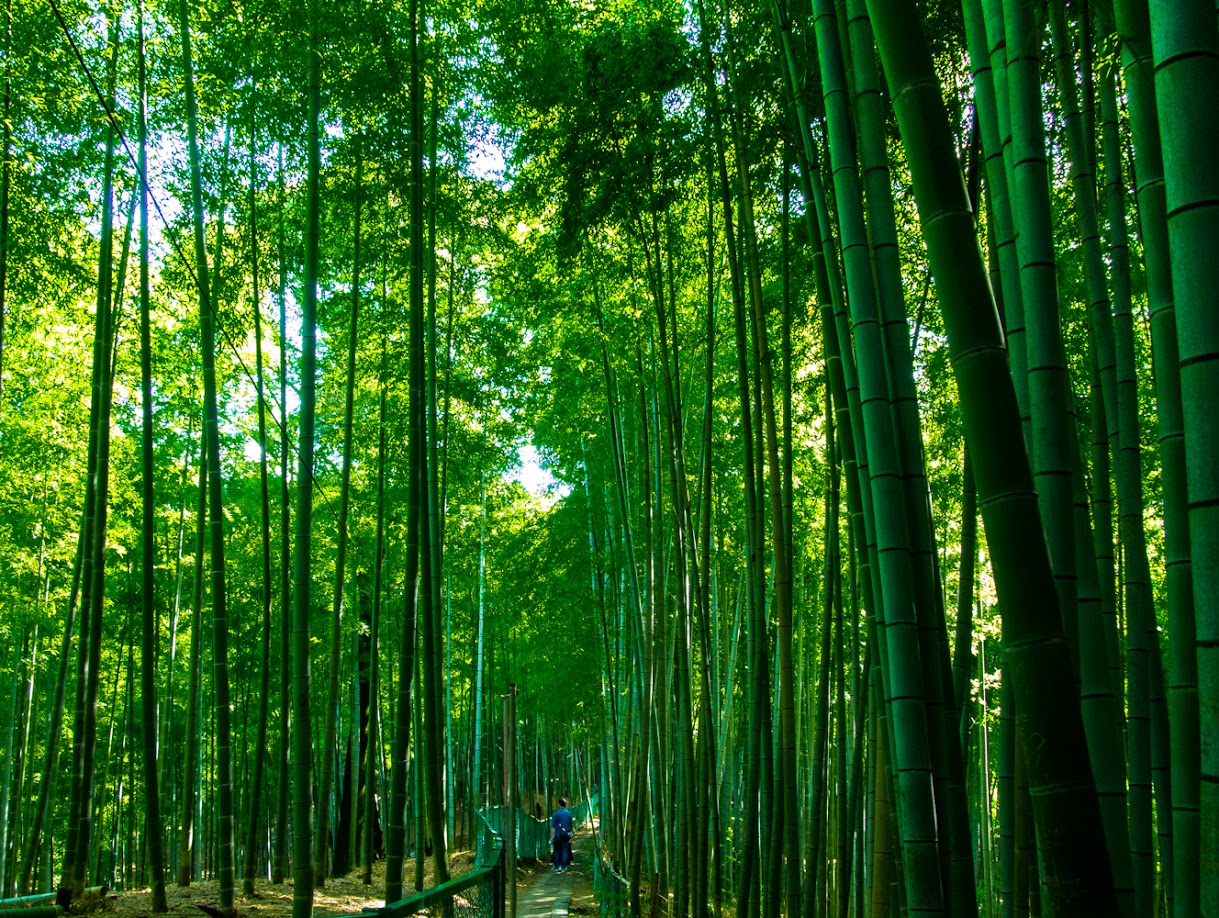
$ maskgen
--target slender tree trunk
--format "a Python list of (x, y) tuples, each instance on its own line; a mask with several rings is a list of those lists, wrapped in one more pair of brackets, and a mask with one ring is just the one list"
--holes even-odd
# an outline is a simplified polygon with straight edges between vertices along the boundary
[(973, 633), (974, 577), (977, 549), (977, 503), (973, 469), (968, 447), (965, 447), (962, 476), (963, 482), (962, 511), (955, 647), (952, 661), (954, 676), (953, 696), (958, 707), (962, 755), (966, 754), (969, 742), (971, 697), (970, 676), (973, 670)]
[[(643, 871), (645, 815), (648, 805), (648, 762), (651, 751), (653, 672), (653, 616), (645, 611), (644, 599), (639, 586), (629, 508), (628, 482), (617, 401), (617, 386), (609, 358), (600, 298), (599, 283), (594, 265), (594, 290), (599, 327), (603, 371), (606, 384), (610, 447), (614, 461), (618, 507), (621, 518), (627, 575), (630, 585), (631, 616), (642, 635), (638, 685), (639, 711), (639, 744), (626, 819), (630, 837), (628, 847), (631, 914), (636, 918), (640, 915), (640, 887)], [(650, 534), (651, 519), (649, 511), (647, 522)], [(649, 589), (648, 602), (653, 598)]]
[(13, 738), (17, 724), (22, 680), (21, 675), (22, 661), (29, 649), (29, 627), (23, 624), (21, 641), (13, 643), (12, 688), (9, 712), (5, 728), (6, 738), (4, 743), (5, 763), (3, 783), (0, 787), (0, 897), (7, 898), (10, 889), (7, 880), (8, 846), (8, 835), (10, 819), (10, 805), (15, 756)]
[(146, 144), (147, 137), (146, 106), (147, 86), (144, 38), (143, 5), (141, 1), (138, 7), (139, 127), (138, 181), (140, 233), (140, 342), (142, 422), (141, 444), (142, 498), (142, 527), (141, 596), (142, 604), (141, 683), (145, 826), (144, 832), (151, 875), (152, 908), (154, 912), (168, 912), (164, 876), (163, 832), (157, 754), (156, 642), (157, 634), (154, 576), (155, 552), (154, 456), (152, 404), (152, 371), (150, 323), (151, 297), (149, 273), (149, 224)]
[[(701, 506), (699, 556), (702, 565), (703, 587), (700, 594), (701, 682), (699, 725), (703, 768), (701, 785), (709, 815), (710, 833), (703, 832), (699, 840), (704, 852), (701, 860), (705, 868), (710, 866), (710, 896), (715, 916), (720, 914), (723, 864), (721, 812), (719, 804), (719, 775), (716, 769), (718, 728), (716, 719), (715, 682), (713, 671), (713, 656), (715, 645), (712, 618), (715, 605), (712, 596), (714, 589), (711, 533), (713, 472), (712, 457), (716, 320), (714, 198), (712, 184), (711, 151), (708, 149), (707, 252), (708, 276), (706, 332), (705, 402), (703, 416), (700, 502)], [(704, 868), (697, 876), (695, 914), (702, 914), (706, 907), (708, 879)]]
[(195, 822), (198, 776), (199, 719), (201, 699), (202, 641), (202, 606), (204, 583), (204, 554), (206, 550), (206, 526), (208, 479), (208, 462), (206, 444), (206, 427), (201, 433), (196, 536), (192, 598), (190, 645), (188, 656), (188, 678), (185, 764), (182, 788), (179, 857), (176, 882), (179, 887), (189, 886), (193, 876), (194, 855), (198, 847)]
[[(1177, 282), (1167, 220), (1168, 209), (1164, 157), (1157, 106), (1158, 79), (1154, 76), (1151, 26), (1147, 4), (1138, 0), (1118, 0), (1113, 5), (1116, 29), (1122, 37), (1121, 52), (1131, 137), (1134, 147), (1134, 175), (1145, 264), (1163, 488), (1169, 650), (1169, 696), (1173, 751), (1174, 834), (1177, 841), (1174, 916), (1182, 918), (1200, 913), (1199, 808), (1200, 728), (1197, 638), (1201, 636), (1195, 620), (1195, 586), (1193, 577), (1184, 408), (1182, 400), (1183, 383), (1174, 286)], [(1102, 83), (1102, 106), (1109, 86), (1107, 81)]]
[(56, 778), (60, 770), (60, 745), (69, 669), (71, 643), (76, 616), (83, 555), (85, 548), (87, 531), (82, 525), (73, 570), (72, 584), (60, 649), (59, 664), (50, 715), (39, 787), (28, 829), (24, 838), (17, 888), (18, 895), (25, 895), (29, 893), (38, 856), (43, 849), (43, 832)]
[(835, 585), (841, 574), (839, 519), (838, 463), (834, 453), (834, 429), (832, 420), (827, 420), (826, 451), (830, 482), (826, 496), (824, 584), (824, 593), (819, 626), (821, 637), (818, 657), (816, 692), (813, 701), (812, 732), (812, 750), (808, 780), (811, 784), (811, 805), (805, 833), (805, 860), (811, 866), (803, 889), (803, 901), (800, 913), (812, 918), (821, 913), (817, 881), (826, 858), (822, 843), (827, 785), (825, 763), (829, 720), (828, 716), (831, 636), (830, 627)]
[(12, 57), (11, 53), (12, 39), (12, 0), (5, 0), (5, 64), (2, 137), (0, 141), (0, 226), (0, 397), (3, 393), (3, 373), (4, 341), (7, 307), (7, 277), (10, 211), (12, 132), (11, 109), (12, 89)]
[[(68, 831), (61, 889), (67, 888), (69, 897), (76, 891), (76, 877), (79, 863), (81, 876), (80, 891), (84, 888), (83, 878), (89, 851), (80, 849), (81, 827), (87, 821), (91, 805), (93, 748), (96, 728), (97, 660), (101, 649), (93, 650), (101, 631), (100, 614), (104, 599), (97, 592), (104, 584), (104, 571), (94, 570), (105, 557), (105, 520), (108, 490), (112, 340), (113, 216), (115, 137), (113, 126), (108, 124), (102, 198), (102, 212), (94, 350), (94, 363), (91, 420), (96, 430), (91, 438), (92, 460), (86, 494), (85, 526), (90, 530), (83, 560), (81, 591), (81, 639), (78, 645), (77, 689)], [(113, 48), (108, 81), (112, 98), (118, 56), (117, 27), (112, 24), (110, 37)]]
[[(420, 515), (418, 487), (411, 488), (408, 479), (408, 499), (406, 565), (404, 584), (405, 605), (399, 652), (396, 722), (394, 727), (386, 843), (386, 902), (394, 902), (402, 899), (406, 835), (405, 818), (412, 707), (411, 688), (415, 657), (418, 598)], [(412, 457), (411, 469), (416, 468)]]
[[(367, 750), (365, 763), (362, 853), (362, 883), (371, 885), (377, 823), (376, 792), (377, 770), (381, 754), (382, 739), (378, 730), (379, 692), (379, 636), (382, 594), (382, 582), (385, 548), (385, 481), (387, 432), (386, 428), (387, 372), (386, 359), (387, 341), (383, 341), (383, 348), (380, 375), (380, 390), (378, 424), (377, 483), (377, 521), (373, 568), (374, 585), (369, 644), (369, 671), (368, 675), (370, 703), (367, 718)], [(383, 311), (386, 299), (383, 289), (382, 304)]]
[[(324, 888), (327, 871), (327, 850), (330, 832), (329, 815), (332, 786), (337, 794), (335, 771), (342, 638), (341, 627), (344, 604), (350, 502), (355, 378), (360, 300), (360, 268), (363, 166), (361, 140), (356, 137), (355, 212), (353, 238), (352, 308), (349, 337), (343, 435), (343, 463), (338, 520), (335, 586), (328, 665), (327, 698), (322, 748), (322, 763), (318, 793), (318, 808), (313, 857), (314, 887)], [(338, 875), (346, 873), (346, 857), (341, 864), (336, 833), (334, 872)]]
[(433, 479), (429, 476), (427, 353), (425, 301), (424, 203), (422, 65), (422, 25), (419, 0), (411, 0), (411, 121), (410, 150), (411, 156), (410, 225), (412, 254), (410, 340), (412, 440), (418, 439), (416, 485), (419, 489), (421, 507), (426, 513), (420, 536), (421, 596), (421, 700), (423, 717), (422, 745), (427, 813), (433, 851), (435, 883), (443, 883), (449, 879), (444, 827), (442, 715), (443, 707), (438, 613), (441, 561), (438, 509)]
[(478, 808), (483, 785), (482, 772), (482, 723), (484, 683), (485, 607), (487, 505), (485, 473), (482, 467), (485, 450), (485, 434), (480, 452), (479, 491), (480, 502), (477, 595), (476, 648), (474, 677), (474, 721), (473, 730), (471, 807)]
[(316, 349), (320, 224), (321, 158), (321, 0), (311, 0), (309, 5), (310, 27), (306, 209), (304, 240), (304, 287), (302, 303), (302, 327), (300, 425), (298, 454), (296, 534), (293, 559), (293, 603), (292, 626), (293, 720), (296, 728), (292, 736), (293, 822), (293, 918), (311, 918), (313, 906), (314, 874), (311, 856), (313, 805), (312, 795), (313, 753), (310, 690), (310, 636), (313, 487), (316, 389)]
[(287, 412), (287, 355), (286, 286), (287, 270), (284, 231), (284, 190), (283, 149), (279, 148), (278, 190), (279, 196), (277, 239), (279, 270), (278, 302), (279, 308), (279, 341), (280, 467), (280, 668), (278, 742), (279, 789), (277, 794), (275, 845), (271, 881), (277, 885), (282, 884), (288, 872), (289, 799), (290, 795), (290, 718), (292, 707), (292, 613), (290, 496), (288, 476), (289, 458), (289, 422)]
[(211, 298), (205, 238), (197, 115), (189, 25), (189, 1), (180, 0), (180, 16), (189, 150), (190, 154), (192, 207), (195, 232), (195, 278), (198, 285), (204, 383), (206, 444), (209, 470), (208, 506), (210, 531), (213, 650), (213, 672), (215, 703), (217, 818), (219, 861), (220, 909), (228, 917), (234, 913), (233, 880), (233, 819), (230, 708), (227, 643), (228, 631), (224, 551), (225, 547), (222, 479), (220, 461), (218, 394), (215, 363), (215, 304)]
[(254, 95), (256, 90), (252, 83), (250, 93), (251, 114), (249, 159), (250, 163), (250, 182), (249, 195), (253, 325), (255, 350), (258, 426), (260, 499), (260, 528), (262, 553), (261, 616), (261, 658), (258, 726), (253, 773), (248, 794), (247, 839), (242, 868), (244, 896), (253, 895), (258, 851), (260, 847), (260, 820), (262, 812), (264, 774), (268, 748), (270, 689), (272, 577), (271, 568), (270, 519), (265, 389), (262, 343), (261, 287), (259, 281), (258, 264), (256, 134)]

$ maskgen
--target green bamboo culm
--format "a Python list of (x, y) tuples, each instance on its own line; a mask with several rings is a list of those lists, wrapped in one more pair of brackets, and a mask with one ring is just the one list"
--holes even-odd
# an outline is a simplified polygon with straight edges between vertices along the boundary
[[(346, 580), (353, 448), (353, 413), (360, 305), (360, 262), (363, 166), (361, 139), (357, 133), (355, 176), (354, 180), (355, 204), (353, 245), (352, 305), (346, 368), (347, 372), (344, 407), (342, 460), (333, 609), (330, 625), (330, 642), (327, 676), (327, 696), (318, 808), (313, 851), (315, 887), (324, 887), (327, 874), (329, 840), (331, 835), (329, 823), (330, 798), (332, 787), (336, 796), (340, 793), (335, 776), (342, 636), (341, 631)], [(340, 864), (335, 844), (335, 875), (346, 873), (347, 862)]]
[[(886, 705), (893, 721), (906, 727), (894, 733), (893, 759), (899, 791), (898, 823), (908, 904), (911, 914), (945, 914), (945, 898), (952, 887), (944, 830), (952, 821), (946, 808), (948, 795), (931, 791), (937, 775), (932, 767), (930, 720), (941, 712), (932, 712), (921, 658), (914, 583), (909, 558), (909, 524), (901, 463), (898, 455), (889, 385), (890, 369), (883, 342), (874, 266), (865, 221), (854, 147), (855, 132), (849, 108), (846, 81), (832, 2), (817, 0), (813, 5), (819, 61), (829, 133), (829, 152), (836, 198), (862, 406), (862, 429), (876, 520), (875, 530), (883, 613), (877, 620), (881, 631), (880, 656), (889, 678)], [(845, 335), (840, 347), (850, 347)]]
[(199, 767), (199, 709), (201, 690), (202, 622), (207, 524), (208, 455), (205, 426), (201, 432), (199, 464), (191, 611), (191, 625), (188, 658), (188, 673), (185, 759), (180, 806), (178, 857), (176, 884), (180, 887), (188, 887), (192, 881), (194, 862), (193, 852), (197, 849), (195, 826), (195, 792)]
[(410, 0), (409, 11), (411, 25), (410, 112), (412, 124), (410, 138), (411, 178), (409, 202), (411, 219), (410, 351), (412, 441), (418, 439), (418, 486), (421, 511), (428, 515), (420, 524), (420, 605), (423, 725), (422, 746), (427, 815), (434, 866), (434, 882), (438, 884), (449, 880), (444, 817), (442, 748), (443, 712), (439, 626), (440, 543), (431, 509), (432, 495), (428, 480), (426, 355), (424, 221), (424, 182), (422, 38), (425, 30), (420, 0)]
[[(1065, 9), (1056, 4), (1049, 9), (1060, 95), (1066, 122), (1075, 208), (1081, 225), (1092, 349), (1100, 395), (1092, 421), (1098, 444), (1092, 483), (1108, 491), (1108, 448), (1116, 452), (1128, 640), (1126, 645), (1131, 681), (1158, 663), (1158, 638), (1155, 631), (1151, 577), (1143, 525), (1143, 497), (1141, 487), (1137, 391), (1134, 387), (1134, 344), (1129, 331), (1123, 339), (1125, 361), (1118, 357), (1118, 322), (1112, 313), (1102, 256), (1092, 150), (1084, 112), (1080, 107)], [(1112, 579), (1098, 591), (1094, 589), (1097, 569), (1086, 507), (1077, 506), (1076, 542), (1079, 563), (1081, 703), (1122, 915), (1136, 915), (1136, 884), (1132, 873), (1125, 776), (1117, 771), (1123, 761), (1122, 734), (1115, 726), (1122, 713), (1099, 658), (1106, 646), (1105, 621), (1115, 618), (1100, 611), (1114, 609)], [(1124, 254), (1124, 245), (1110, 248), (1114, 262), (1114, 305), (1122, 298), (1129, 330), (1129, 275), (1116, 270)], [(1096, 546), (1112, 546), (1112, 527), (1106, 510), (1097, 513)], [(1083, 504), (1082, 462), (1074, 473), (1077, 504)], [(1124, 208), (1110, 212), (1110, 232), (1119, 225), (1124, 233)], [(1121, 158), (1106, 151), (1105, 168), (1121, 170)], [(1107, 574), (1113, 570), (1111, 549), (1101, 569)], [(1124, 299), (1118, 284), (1126, 277)], [(1128, 370), (1119, 380), (1119, 363)]]
[[(1186, 483), (1185, 441), (1177, 326), (1168, 232), (1164, 166), (1155, 95), (1149, 11), (1143, 0), (1114, 0), (1112, 25), (1121, 37), (1122, 68), (1134, 151), (1134, 176), (1146, 274), (1147, 297), (1151, 331), (1160, 462), (1162, 466), (1169, 653), (1169, 694), (1172, 759), (1173, 834), (1176, 842), (1174, 917), (1191, 918), (1199, 914), (1199, 717), (1195, 614)], [(1102, 105), (1115, 89), (1102, 82)], [(1105, 116), (1106, 125), (1117, 117), (1115, 98), (1110, 104), (1113, 114)]]
[(292, 699), (293, 865), (293, 918), (309, 918), (312, 914), (314, 881), (312, 856), (312, 792), (313, 754), (310, 691), (310, 604), (313, 497), (313, 467), (316, 395), (316, 341), (319, 259), (320, 209), (321, 0), (310, 0), (309, 80), (307, 126), (306, 222), (304, 236), (304, 277), (301, 307), (302, 344), (301, 351), (296, 537), (293, 555), (292, 667)]
[(370, 633), (370, 700), (368, 717), (365, 786), (363, 816), (364, 822), (361, 843), (362, 883), (372, 885), (372, 867), (374, 859), (374, 840), (377, 815), (375, 787), (382, 757), (381, 750), (380, 717), (378, 701), (380, 673), (377, 665), (383, 584), (382, 583), (385, 547), (385, 461), (387, 436), (386, 423), (387, 388), (386, 384), (387, 338), (383, 338), (379, 385), (377, 476), (377, 516), (373, 570), (374, 583)]
[[(1219, 389), (1219, 320), (1213, 299), (1219, 280), (1219, 260), (1215, 256), (1219, 230), (1219, 176), (1211, 166), (1219, 159), (1219, 39), (1214, 6), (1199, 0), (1156, 0), (1150, 4), (1151, 39), (1155, 70), (1155, 89), (1163, 157), (1172, 281), (1175, 298), (1184, 425), (1190, 541), (1196, 620), (1200, 757), (1198, 913), (1203, 918), (1219, 917), (1219, 427), (1214, 422), (1212, 398)], [(1193, 746), (1184, 744), (1173, 753), (1193, 757)]]
[(1069, 417), (1071, 402), (1067, 364), (1061, 329), (1053, 239), (1050, 186), (1041, 94), (1041, 39), (1045, 28), (1031, 5), (1021, 0), (1004, 0), (1003, 9), (1008, 58), (1007, 67), (1011, 127), (1010, 138), (1013, 182), (1010, 187), (1026, 327), (1025, 339), (1032, 437), (1028, 445), (1068, 645), (1072, 648), (1073, 667), (1077, 668), (1078, 618), (1070, 456), (1077, 447)]
[(181, 0), (179, 7), (191, 179), (191, 198), (194, 229), (195, 277), (198, 288), (204, 382), (205, 436), (209, 482), (207, 498), (210, 533), (214, 696), (215, 702), (217, 815), (220, 909), (226, 916), (234, 914), (232, 755), (230, 728), (230, 699), (227, 657), (227, 622), (225, 582), (223, 493), (220, 459), (218, 405), (215, 359), (215, 310), (211, 299), (202, 196), (201, 158), (199, 149), (197, 103), (194, 81), (189, 20), (189, 0)]
[(927, 697), (927, 717), (935, 790), (946, 910), (969, 915), (977, 911), (975, 874), (972, 856), (963, 754), (958, 747), (958, 695), (954, 693), (943, 590), (938, 569), (938, 557), (915, 381), (915, 372), (902, 275), (891, 177), (885, 139), (885, 115), (871, 26), (864, 0), (849, 0), (845, 5), (848, 40), (843, 42), (854, 78), (862, 189), (865, 193), (868, 235), (876, 268), (876, 295), (893, 412), (893, 428), (905, 496), (910, 566), (918, 621), (919, 651)]
[(292, 635), (291, 538), (290, 499), (288, 474), (289, 452), (289, 427), (285, 407), (287, 390), (286, 301), (287, 272), (285, 252), (284, 204), (285, 192), (283, 149), (281, 144), (278, 151), (278, 190), (279, 215), (277, 234), (279, 281), (277, 296), (279, 311), (279, 385), (281, 413), (280, 439), (280, 658), (278, 741), (277, 757), (279, 762), (280, 785), (276, 803), (275, 826), (275, 847), (272, 858), (272, 882), (281, 885), (288, 871), (288, 820), (290, 789), (289, 764), (292, 663), (291, 658)]
[(997, 266), (1000, 282), (994, 290), (1001, 303), (1006, 329), (1011, 370), (1016, 386), (1016, 396), (1023, 418), (1027, 410), (1027, 364), (1023, 342), (1023, 308), (1007, 171), (1002, 140), (1005, 130), (1000, 114), (1007, 110), (1006, 67), (995, 68), (988, 44), (986, 17), (981, 0), (962, 0), (963, 17), (974, 87), (974, 114), (981, 138), (989, 213), (989, 228), (994, 237), (994, 253), (992, 269)]
[[(109, 482), (110, 422), (113, 391), (113, 330), (115, 319), (113, 304), (113, 225), (116, 134), (113, 122), (107, 124), (103, 181), (92, 383), (93, 401), (89, 418), (97, 429), (90, 434), (91, 454), (90, 481), (87, 485), (84, 526), (90, 530), (81, 570), (80, 626), (68, 831), (61, 884), (77, 896), (84, 890), (91, 828), (95, 749), (96, 743), (98, 678), (105, 586), (105, 559)], [(110, 22), (108, 40), (112, 49), (107, 80), (109, 97), (113, 106), (119, 50), (117, 22)]]
[(144, 6), (142, 0), (138, 5), (138, 129), (139, 133), (137, 175), (139, 201), (140, 245), (139, 292), (140, 304), (140, 348), (142, 413), (141, 450), (142, 497), (141, 556), (142, 639), (141, 646), (141, 715), (147, 851), (153, 912), (168, 912), (164, 875), (163, 833), (157, 763), (155, 667), (156, 617), (154, 580), (155, 544), (154, 463), (150, 318), (149, 229), (147, 167), (147, 126), (146, 109), (147, 79), (144, 34)]
[(259, 282), (258, 239), (257, 232), (256, 110), (255, 103), (256, 84), (251, 80), (250, 95), (250, 141), (249, 156), (250, 174), (249, 199), (252, 290), (251, 299), (255, 349), (259, 458), (260, 531), (262, 553), (261, 618), (260, 690), (258, 727), (253, 774), (250, 786), (246, 831), (247, 839), (242, 868), (244, 895), (254, 895), (263, 793), (263, 780), (269, 748), (268, 740), (270, 695), (271, 623), (272, 588), (269, 490), (266, 415), (265, 380), (262, 341), (261, 289)]
[(1039, 754), (1027, 756), (1029, 782), (1041, 851), (1046, 913), (1054, 918), (1115, 915), (1117, 903), (1079, 706), (1063, 702), (1077, 691), (1039, 513), (997, 313), (956, 153), (953, 134), (916, 4), (913, 0), (869, 0), (868, 5), (908, 162), (959, 391), (966, 438), (974, 461), (979, 497), (1002, 615), (1007, 663), (1023, 745)]

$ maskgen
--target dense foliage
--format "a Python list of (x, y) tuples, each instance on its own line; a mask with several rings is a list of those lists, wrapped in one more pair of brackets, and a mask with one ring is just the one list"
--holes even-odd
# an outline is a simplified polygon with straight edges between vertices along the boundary
[(449, 850), (470, 843), (479, 808), (502, 802), (501, 697), (516, 684), (522, 806), (600, 795), (596, 856), (627, 879), (634, 914), (653, 883), (673, 914), (1219, 916), (1219, 703), (1215, 277), (1219, 27), (1202, 0), (855, 0), (719, 4), (704, 0), (496, 0), (301, 4), (6, 0), (0, 229), (0, 880), (4, 896), (106, 883), (163, 894), (162, 879), (218, 878), (222, 911), (236, 909), (235, 880), (295, 880), (297, 918), (311, 911), (313, 884), (386, 858), (388, 899), (402, 895), (404, 858), (430, 850), (442, 880)]

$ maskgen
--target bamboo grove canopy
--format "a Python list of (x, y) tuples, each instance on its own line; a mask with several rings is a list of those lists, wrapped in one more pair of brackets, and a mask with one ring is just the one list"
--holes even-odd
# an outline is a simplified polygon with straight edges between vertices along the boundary
[[(215, 0), (4, 0), (0, 295), (0, 899), (54, 891), (62, 904), (104, 883), (168, 909), (167, 883), (192, 886), (227, 918), (290, 878), (293, 918), (309, 918), (324, 886), (350, 873), (387, 902), (467, 868), (480, 810), (511, 802), (544, 817), (562, 794), (596, 811), (594, 858), (627, 879), (632, 915), (653, 895), (669, 915), (1219, 917), (1219, 31), (1215, 5), (1197, 0), (581, 0)], [(500, 699), (515, 685), (515, 721), (506, 725)], [(502, 736), (520, 742), (508, 768)]]

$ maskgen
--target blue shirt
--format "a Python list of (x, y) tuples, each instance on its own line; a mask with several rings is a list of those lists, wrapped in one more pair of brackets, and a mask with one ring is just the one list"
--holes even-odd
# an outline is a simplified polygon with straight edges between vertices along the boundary
[(561, 829), (570, 835), (574, 834), (573, 829), (573, 818), (571, 813), (566, 807), (562, 807), (553, 814), (550, 821), (551, 826), (556, 832)]

